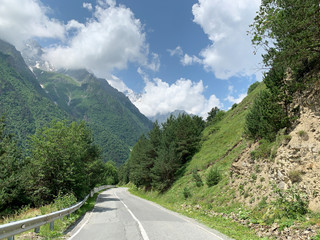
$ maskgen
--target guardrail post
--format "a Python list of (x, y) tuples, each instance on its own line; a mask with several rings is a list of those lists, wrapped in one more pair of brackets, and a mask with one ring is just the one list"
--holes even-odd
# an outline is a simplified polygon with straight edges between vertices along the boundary
[(35, 233), (39, 233), (40, 231), (40, 227), (36, 227), (34, 230)]
[(8, 237), (8, 240), (14, 240), (14, 236), (10, 236), (12, 237)]
[(50, 222), (50, 230), (53, 231), (54, 229), (54, 221)]

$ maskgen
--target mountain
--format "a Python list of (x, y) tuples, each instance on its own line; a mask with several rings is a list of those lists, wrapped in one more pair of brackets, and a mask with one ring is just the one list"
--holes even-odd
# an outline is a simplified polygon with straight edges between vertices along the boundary
[[(100, 146), (104, 161), (113, 160), (118, 166), (127, 160), (131, 148), (142, 134), (151, 129), (153, 123), (143, 115), (139, 111), (124, 94), (111, 87), (105, 79), (98, 78), (85, 70), (61, 70), (55, 73), (49, 63), (41, 60), (42, 48), (34, 42), (30, 42), (24, 50), (24, 57), (31, 66), (28, 67), (20, 53), (12, 45), (0, 40), (0, 115), (5, 114), (8, 128), (19, 140), (22, 146), (26, 145), (27, 136), (34, 133), (36, 129), (55, 119), (59, 120), (66, 119), (78, 121), (85, 120), (92, 131), (95, 143)], [(42, 70), (36, 67), (40, 67), (49, 71)]]
[(35, 68), (34, 72), (39, 82), (49, 96), (51, 100), (70, 115), (74, 120), (85, 120), (92, 130), (95, 141), (101, 147), (105, 161), (112, 159), (119, 165), (127, 159), (129, 154), (129, 150), (136, 142), (141, 135), (151, 129), (152, 125), (151, 121), (144, 116), (139, 111), (124, 94), (111, 87), (105, 79), (97, 78), (92, 74), (85, 70), (61, 70), (58, 72), (48, 72)]
[(187, 114), (191, 116), (193, 115), (191, 113), (191, 115), (186, 112), (183, 110), (176, 110), (170, 113), (164, 114), (159, 114), (159, 113), (156, 115), (152, 117), (149, 117), (149, 119), (153, 122), (157, 121), (160, 124), (166, 122), (166, 121), (171, 115), (175, 117), (179, 117), (178, 116), (183, 114)]
[(15, 135), (21, 145), (26, 145), (27, 136), (34, 133), (37, 128), (49, 122), (53, 119), (68, 119), (68, 114), (62, 110), (48, 98), (46, 93), (41, 87), (33, 74), (25, 63), (20, 53), (12, 45), (0, 40), (0, 115), (5, 114), (6, 122), (9, 131)]

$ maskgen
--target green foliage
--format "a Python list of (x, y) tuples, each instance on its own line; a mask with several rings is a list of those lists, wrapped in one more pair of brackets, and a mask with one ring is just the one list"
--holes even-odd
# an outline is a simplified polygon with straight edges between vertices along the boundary
[(151, 184), (151, 178), (150, 173), (151, 169), (153, 166), (153, 158), (150, 158), (149, 152), (150, 152), (152, 147), (150, 141), (143, 135), (142, 135), (135, 146), (134, 146), (130, 155), (130, 179), (132, 183), (139, 187), (140, 186), (144, 186), (149, 187)]
[(273, 203), (276, 209), (274, 217), (280, 219), (284, 217), (291, 219), (296, 219), (301, 216), (305, 215), (308, 211), (308, 199), (304, 196), (295, 188), (290, 188), (289, 190), (283, 191), (279, 189), (276, 190), (276, 194), (278, 195), (277, 199)]
[(216, 167), (212, 167), (209, 171), (209, 172), (206, 178), (206, 185), (207, 183), (208, 187), (211, 187), (218, 184), (220, 181), (222, 177), (220, 172), (218, 168)]
[(234, 103), (231, 108), (232, 110), (236, 108), (238, 104), (236, 103)]
[(203, 183), (201, 178), (196, 169), (192, 172), (192, 176), (196, 183), (196, 186), (199, 187), (203, 186)]
[(225, 112), (216, 107), (215, 107), (211, 109), (209, 113), (208, 111), (208, 115), (207, 120), (206, 118), (208, 124), (213, 124), (217, 122), (221, 121), (225, 114)]
[(53, 203), (57, 209), (57, 210), (61, 210), (69, 207), (73, 205), (77, 202), (77, 198), (72, 194), (74, 193), (68, 193), (62, 196), (60, 192), (55, 200), (54, 198), (54, 203)]
[(253, 105), (250, 111), (246, 117), (246, 121), (245, 130), (246, 134), (251, 138), (255, 139), (264, 138), (270, 141), (274, 141), (279, 130), (288, 126), (289, 121), (287, 116), (281, 107), (277, 102), (274, 95), (271, 94), (269, 90), (263, 90), (258, 96), (255, 100)]
[(249, 94), (254, 90), (258, 87), (256, 86), (259, 86), (260, 82), (257, 81), (255, 82), (249, 86), (248, 91), (247, 89), (247, 94)]
[(34, 203), (39, 204), (50, 202), (59, 194), (73, 193), (79, 199), (83, 198), (89, 191), (93, 187), (101, 181), (101, 174), (104, 172), (99, 163), (99, 152), (96, 146), (93, 144), (91, 134), (84, 122), (67, 124), (67, 122), (54, 121), (48, 126), (38, 130), (35, 135), (31, 137), (31, 150), (32, 154), (31, 169), (30, 191)]
[(301, 172), (297, 170), (291, 170), (290, 172), (289, 170), (288, 176), (292, 183), (298, 183), (302, 181)]
[(28, 68), (19, 54), (16, 50), (12, 50), (11, 56), (2, 53), (1, 45), (2, 41), (0, 39), (0, 115), (5, 114), (6, 116), (6, 131), (14, 135), (18, 145), (23, 147), (24, 151), (26, 148), (28, 135), (34, 134), (36, 129), (48, 123), (53, 119), (66, 119), (68, 115), (61, 110), (51, 101), (47, 98), (45, 93), (41, 88), (33, 74)]
[(255, 150), (251, 152), (251, 158), (255, 160), (256, 159), (266, 159), (270, 157), (273, 144), (268, 141), (269, 140), (262, 139), (261, 141), (260, 139), (259, 146)]
[[(267, 51), (263, 56), (263, 63), (271, 69), (265, 75), (264, 82), (268, 88), (269, 94), (263, 93), (257, 101), (247, 119), (247, 134), (254, 139), (263, 138), (273, 141), (278, 130), (284, 127), (288, 127), (294, 119), (299, 109), (289, 109), (294, 93), (305, 88), (306, 84), (318, 71), (320, 63), (320, 31), (319, 27), (320, 21), (319, 2), (315, 0), (262, 0), (260, 9), (252, 25), (252, 42), (257, 47), (262, 47)], [(261, 104), (260, 108), (257, 104)], [(259, 120), (261, 123), (259, 127)]]
[(252, 26), (252, 31), (253, 37), (252, 41), (254, 45), (262, 47), (268, 51), (264, 56), (264, 62), (267, 66), (271, 66), (275, 64), (281, 64), (292, 68), (293, 69), (304, 62), (316, 57), (319, 56), (320, 38), (320, 31), (319, 27), (320, 21), (319, 3), (318, 0), (263, 0), (261, 3), (260, 9)]
[(161, 129), (157, 122), (154, 124), (153, 129), (149, 132), (147, 136), (142, 136), (132, 150), (127, 166), (122, 169), (120, 178), (127, 180), (125, 176), (129, 176), (129, 180), (137, 186), (143, 186), (148, 189), (151, 187), (160, 191), (164, 191), (168, 189), (183, 169), (184, 164), (188, 162), (194, 154), (198, 151), (200, 144), (201, 134), (204, 127), (204, 122), (200, 117), (183, 114), (176, 117), (172, 116), (163, 124)]
[(105, 177), (104, 176), (105, 182), (105, 184), (110, 185), (114, 185), (118, 184), (119, 180), (119, 176), (118, 169), (116, 167), (114, 162), (107, 162), (104, 164), (104, 168), (103, 173)]
[(26, 163), (22, 157), (20, 150), (18, 148), (16, 143), (11, 135), (5, 134), (5, 127), (4, 120), (3, 116), (0, 120), (0, 212), (4, 210), (11, 211), (9, 210), (15, 209), (23, 204), (28, 204), (29, 202), (24, 190), (24, 184), (26, 176)]
[(189, 189), (190, 188), (185, 187), (183, 191), (184, 198), (186, 199), (190, 197), (191, 197), (191, 193)]

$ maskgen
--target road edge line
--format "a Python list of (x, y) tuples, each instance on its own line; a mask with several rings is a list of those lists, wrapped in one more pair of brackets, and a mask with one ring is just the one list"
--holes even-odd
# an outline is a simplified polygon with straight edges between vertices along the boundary
[(146, 232), (141, 223), (132, 212), (124, 202), (118, 197), (116, 193), (114, 193), (114, 194), (126, 208), (133, 218), (138, 224), (142, 237), (145, 240), (149, 240), (149, 238)]

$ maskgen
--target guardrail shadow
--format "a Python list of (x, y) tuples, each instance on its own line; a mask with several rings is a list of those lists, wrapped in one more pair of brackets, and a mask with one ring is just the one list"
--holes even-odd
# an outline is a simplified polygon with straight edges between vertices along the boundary
[(102, 213), (105, 212), (116, 210), (116, 208), (101, 207), (97, 206), (94, 208), (94, 212)]

